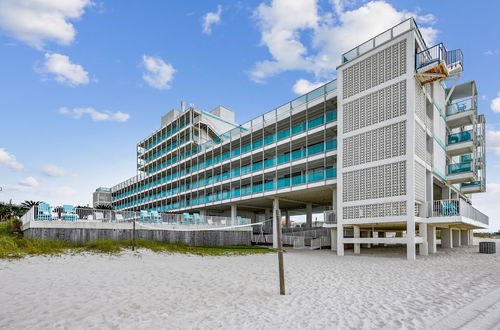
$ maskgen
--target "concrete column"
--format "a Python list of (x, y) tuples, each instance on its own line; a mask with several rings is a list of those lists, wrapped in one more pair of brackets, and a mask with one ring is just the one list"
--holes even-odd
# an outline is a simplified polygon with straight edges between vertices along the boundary
[(265, 221), (266, 221), (264, 225), (264, 230), (269, 233), (270, 232), (272, 231), (272, 223), (273, 222), (269, 221), (271, 217), (271, 210), (266, 208), (265, 211)]
[(332, 210), (336, 211), (335, 212), (336, 214), (337, 208), (337, 189), (332, 189)]
[(290, 226), (290, 215), (288, 210), (285, 211), (286, 219), (286, 227), (289, 228)]
[(407, 242), (407, 260), (416, 260), (416, 256), (415, 237), (415, 223), (414, 218), (410, 218), (412, 219), (408, 219), (407, 224), (406, 236)]
[[(368, 238), (372, 237), (370, 235), (370, 231), (363, 231), (360, 233), (360, 237), (364, 238)], [(364, 248), (371, 248), (371, 244), (369, 243), (367, 244), (361, 244), (361, 247)]]
[(428, 252), (431, 253), (436, 253), (437, 251), (437, 246), (436, 231), (436, 227), (431, 225), (427, 225), (427, 232)]
[(441, 231), (441, 246), (444, 248), (452, 248), (453, 246), (453, 240), (452, 233), (452, 229), (448, 228), (442, 228)]
[(331, 228), (331, 250), (333, 251), (337, 251), (337, 228)]
[(452, 229), (452, 234), (453, 240), (452, 238), (453, 247), (459, 247), (461, 245), (460, 240), (461, 239), (460, 234), (460, 230), (458, 229), (454, 229), (453, 231)]
[(344, 256), (344, 243), (343, 245), (344, 232), (343, 225), (338, 223), (337, 226), (337, 255), (340, 256)]
[(473, 246), (474, 244), (474, 233), (472, 229), (467, 231), (469, 232), (469, 246)]
[(278, 233), (276, 230), (277, 222), (282, 220), (279, 217), (278, 219), (277, 212), (279, 209), (279, 200), (278, 198), (274, 198), (273, 201), (273, 213), (272, 217), (273, 219), (272, 223), (273, 243), (273, 248), (277, 248), (278, 246), (278, 241), (277, 239)]
[(419, 246), (419, 255), (426, 256), (427, 256), (429, 252), (428, 247), (428, 239), (427, 224), (423, 223), (419, 223), (419, 236), (423, 238), (423, 243), (420, 243)]
[[(360, 238), (360, 227), (358, 226), (353, 226), (354, 238)], [(354, 246), (354, 254), (360, 254), (360, 245), (359, 243), (355, 243)]]
[(231, 206), (231, 221), (232, 225), (235, 225), (237, 220), (237, 205), (233, 204)]
[(311, 203), (307, 203), (306, 206), (306, 226), (307, 228), (311, 228), (312, 226), (312, 205)]
[(470, 234), (469, 236), (469, 230), (460, 230), (461, 242), (461, 246), (467, 246), (471, 245), (469, 243)]

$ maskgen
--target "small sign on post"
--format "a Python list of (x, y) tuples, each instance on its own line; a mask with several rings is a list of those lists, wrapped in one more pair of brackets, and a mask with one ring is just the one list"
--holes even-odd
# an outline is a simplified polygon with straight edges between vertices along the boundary
[(277, 231), (277, 247), (278, 257), (279, 275), (280, 295), (285, 295), (285, 281), (284, 276), (283, 253), (282, 235), (281, 220), (281, 213), (279, 209), (277, 209), (275, 215), (277, 220), (276, 222), (276, 226), (275, 230)]

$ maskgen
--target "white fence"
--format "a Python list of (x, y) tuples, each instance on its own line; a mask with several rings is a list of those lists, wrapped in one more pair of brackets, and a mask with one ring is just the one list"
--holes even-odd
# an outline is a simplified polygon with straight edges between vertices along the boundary
[(447, 200), (435, 200), (429, 203), (428, 204), (428, 213), (429, 217), (440, 217), (459, 216), (463, 216), (468, 218), (482, 223), (488, 225), (489, 223), (489, 217), (470, 205), (465, 201), (461, 199), (449, 199)]

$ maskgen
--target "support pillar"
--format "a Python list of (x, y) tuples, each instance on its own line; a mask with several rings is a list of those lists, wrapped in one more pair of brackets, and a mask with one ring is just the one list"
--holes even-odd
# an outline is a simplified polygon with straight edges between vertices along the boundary
[(331, 250), (333, 251), (337, 251), (337, 228), (331, 228)]
[(231, 206), (231, 224), (234, 225), (237, 223), (237, 205), (233, 204)]
[(469, 230), (468, 229), (469, 235), (469, 246), (473, 246), (474, 244), (474, 234), (473, 229)]
[(419, 223), (419, 236), (423, 238), (423, 243), (420, 243), (419, 246), (419, 255), (423, 256), (427, 256), (429, 252), (428, 247), (428, 237), (427, 224), (423, 223)]
[(286, 227), (289, 228), (290, 226), (290, 217), (289, 210), (287, 210), (285, 211), (286, 219)]
[(442, 229), (441, 230), (441, 244), (442, 248), (452, 248), (453, 246), (452, 228), (444, 228)]
[[(354, 238), (360, 238), (360, 227), (358, 226), (353, 226)], [(360, 245), (359, 243), (355, 243), (354, 246), (354, 254), (360, 254)]]
[(454, 229), (456, 230), (452, 230), (452, 237), (453, 237), (452, 241), (453, 247), (460, 247), (461, 243), (460, 242), (460, 230), (458, 229)]
[(436, 253), (437, 251), (436, 229), (436, 227), (431, 225), (427, 225), (427, 232), (428, 252), (431, 253)]
[(344, 235), (344, 229), (342, 224), (338, 223), (337, 224), (337, 255), (340, 256), (344, 256), (344, 245), (343, 241)]
[(281, 221), (281, 218), (278, 218), (278, 214), (277, 214), (279, 210), (279, 200), (278, 198), (274, 198), (273, 201), (273, 213), (272, 217), (273, 221), (272, 220), (273, 238), (273, 248), (277, 248), (278, 246), (278, 233), (276, 230), (278, 221)]
[(265, 218), (264, 230), (267, 234), (268, 233), (272, 232), (272, 222), (270, 221), (271, 217), (271, 213), (270, 209), (267, 209), (266, 207), (264, 216)]
[(460, 230), (461, 242), (461, 246), (468, 246), (470, 245), (469, 240), (470, 239), (469, 230)]
[(415, 223), (414, 218), (410, 218), (407, 222), (406, 238), (407, 240), (407, 260), (416, 260), (416, 256), (415, 235)]
[(311, 203), (307, 203), (306, 206), (306, 227), (308, 228), (312, 228), (312, 205)]
[[(370, 238), (370, 231), (361, 231), (360, 236), (360, 237), (365, 238)], [(364, 248), (371, 248), (371, 244), (369, 243), (367, 244), (362, 244), (361, 247)]]

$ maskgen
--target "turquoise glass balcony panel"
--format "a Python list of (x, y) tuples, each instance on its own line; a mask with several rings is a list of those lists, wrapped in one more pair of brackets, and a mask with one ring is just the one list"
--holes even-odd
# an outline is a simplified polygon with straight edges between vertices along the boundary
[(269, 181), (271, 182), (266, 182), (264, 185), (264, 190), (266, 191), (275, 190), (275, 185), (274, 181)]
[(473, 100), (472, 98), (468, 98), (468, 99), (451, 104), (446, 107), (446, 111), (447, 115), (451, 115), (462, 112), (467, 111), (472, 109), (472, 104)]
[(235, 157), (239, 155), (240, 155), (241, 151), (241, 149), (240, 148), (232, 150), (231, 155), (233, 156), (231, 157)]
[(483, 183), (480, 181), (471, 181), (473, 182), (462, 183), (461, 186), (464, 187), (475, 186), (480, 185)]
[(292, 152), (292, 161), (306, 157), (306, 149), (300, 149), (302, 150), (297, 150)]
[(289, 154), (285, 154), (278, 157), (277, 160), (278, 165), (291, 161), (290, 160), (291, 155), (288, 153)]
[(466, 131), (452, 134), (448, 135), (448, 145), (464, 142), (473, 140), (472, 139), (472, 135), (473, 131), (472, 130)]
[(308, 173), (307, 176), (307, 181), (309, 182), (313, 182), (317, 181), (324, 180), (324, 174), (325, 174), (323, 170), (321, 171), (314, 172), (312, 173)]
[(449, 175), (462, 173), (467, 172), (471, 172), (472, 170), (472, 162), (470, 161), (468, 162), (466, 162), (454, 164), (449, 164), (448, 167), (448, 173)]
[(222, 175), (222, 180), (226, 180), (231, 178), (231, 173), (229, 172), (224, 172)]
[(238, 188), (234, 189), (233, 188), (232, 194), (233, 199), (235, 197), (240, 197), (240, 189)]
[(235, 177), (240, 176), (241, 171), (240, 169), (236, 169), (232, 171), (232, 177)]
[(256, 149), (262, 147), (263, 145), (263, 141), (261, 138), (260, 140), (254, 141), (252, 144), (252, 149)]
[(257, 184), (259, 185), (253, 185), (252, 188), (252, 193), (258, 193), (263, 191), (263, 185), (261, 184)]
[(276, 158), (271, 158), (273, 159), (268, 159), (264, 161), (264, 167), (267, 168), (272, 167), (276, 165)]
[(337, 87), (337, 80), (334, 80), (329, 83), (325, 85), (325, 87), (326, 93), (327, 93), (336, 89)]
[(277, 140), (281, 140), (286, 138), (290, 136), (290, 129), (286, 129), (286, 130), (279, 131), (277, 134)]
[(318, 117), (308, 121), (308, 129), (312, 129), (313, 128), (321, 125), (324, 124), (324, 118), (325, 117), (322, 116)]
[(292, 177), (292, 185), (299, 185), (305, 183), (305, 177), (300, 175), (301, 176), (296, 176)]
[(251, 166), (252, 165), (248, 165), (241, 168), (241, 175), (243, 175), (251, 172), (252, 171)]
[(324, 143), (321, 143), (314, 145), (307, 148), (307, 152), (308, 156), (310, 156), (324, 152)]
[(276, 134), (274, 134), (269, 136), (268, 136), (264, 138), (264, 144), (267, 145), (272, 143), (275, 142), (276, 138)]
[(337, 148), (337, 140), (330, 140), (325, 143), (326, 145), (326, 150), (328, 151), (332, 150), (336, 150)]
[(337, 120), (337, 112), (335, 111), (330, 112), (326, 113), (326, 121), (327, 123)]
[(241, 152), (242, 154), (250, 151), (251, 150), (251, 146), (252, 145), (248, 144), (241, 147)]
[(472, 154), (465, 154), (467, 155), (462, 155), (460, 158), (461, 162), (467, 162), (472, 160)]
[(222, 199), (227, 199), (231, 198), (231, 194), (230, 191), (225, 191), (223, 192), (222, 193)]
[(261, 170), (263, 167), (263, 162), (261, 162), (263, 161), (252, 164), (252, 171), (254, 171)]
[(290, 186), (290, 178), (280, 178), (279, 180), (278, 178), (277, 187), (278, 189), (285, 188)]
[(252, 190), (252, 188), (250, 187), (245, 187), (241, 189), (241, 193), (242, 197), (243, 195), (247, 195), (251, 194)]
[(306, 125), (307, 124), (303, 123), (292, 127), (292, 135), (298, 134), (305, 131), (306, 129)]

